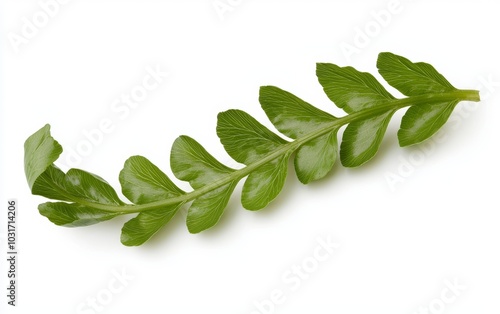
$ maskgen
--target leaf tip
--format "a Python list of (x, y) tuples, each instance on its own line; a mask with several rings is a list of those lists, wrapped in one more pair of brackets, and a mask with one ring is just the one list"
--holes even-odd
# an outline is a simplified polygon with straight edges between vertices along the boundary
[(44, 173), (49, 166), (58, 159), (63, 150), (62, 146), (50, 135), (50, 124), (45, 124), (44, 126), (27, 138), (24, 144), (24, 167), (26, 178), (31, 191), (35, 182), (42, 173)]
[(120, 241), (123, 245), (128, 247), (139, 246), (142, 244), (144, 243), (140, 243), (136, 241), (132, 241), (134, 240), (126, 234), (122, 232), (120, 237)]

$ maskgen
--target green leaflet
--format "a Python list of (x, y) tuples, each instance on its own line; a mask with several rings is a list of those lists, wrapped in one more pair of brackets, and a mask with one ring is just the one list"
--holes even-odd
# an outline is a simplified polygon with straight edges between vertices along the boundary
[(301, 183), (306, 184), (320, 179), (327, 175), (331, 170), (337, 158), (338, 145), (337, 142), (337, 134), (338, 128), (319, 137), (307, 142), (300, 147), (297, 151), (294, 161), (295, 170), (298, 178)]
[[(229, 110), (218, 115), (217, 134), (229, 155), (238, 162), (248, 165), (266, 156), (280, 148), (287, 143), (287, 142), (269, 130), (248, 114), (240, 110)], [(264, 207), (278, 195), (284, 184), (287, 172), (287, 162), (289, 154), (283, 156), (272, 160), (264, 164), (249, 175), (243, 187), (242, 196), (242, 203), (245, 208), (251, 210), (258, 210)]]
[(122, 243), (127, 246), (137, 246), (142, 244), (148, 240), (173, 218), (173, 217), (184, 203), (179, 203), (177, 204), (167, 205), (161, 208), (143, 212), (140, 213), (134, 218), (125, 223), (122, 229), (121, 237), (120, 239)]
[(123, 206), (125, 205), (118, 197), (113, 188), (105, 181), (101, 178), (95, 175), (79, 169), (71, 169), (65, 174), (60, 170), (54, 166), (49, 166), (34, 184), (34, 188), (37, 193), (49, 198), (67, 201), (71, 201), (72, 203), (59, 202), (55, 203), (44, 203), (39, 206), (39, 212), (50, 220), (56, 224), (69, 227), (78, 226), (84, 226), (96, 223), (110, 219), (121, 213), (118, 211), (112, 212), (94, 207), (96, 205)]
[(351, 67), (342, 67), (332, 64), (318, 63), (316, 73), (319, 81), (328, 97), (340, 108), (347, 113), (352, 113), (384, 104), (395, 98), (386, 91), (384, 87), (369, 73), (361, 72)]
[(39, 205), (39, 212), (57, 225), (66, 226), (85, 226), (107, 220), (119, 215), (120, 211), (110, 212), (102, 209), (102, 207), (113, 206), (123, 206), (124, 204), (110, 185), (100, 177), (85, 171), (77, 169), (70, 169), (66, 174), (53, 164), (62, 152), (62, 147), (53, 138), (50, 134), (50, 126), (46, 125), (27, 139), (25, 143), (25, 171), (28, 183), (33, 194), (56, 200), (64, 201), (66, 202), (44, 203)]
[(189, 182), (193, 190), (188, 192), (179, 189), (169, 177), (145, 157), (133, 156), (126, 161), (119, 177), (122, 193), (132, 204), (125, 204), (107, 182), (98, 176), (79, 169), (70, 169), (65, 173), (54, 164), (63, 150), (50, 134), (50, 126), (46, 125), (29, 137), (25, 143), (25, 173), (31, 193), (59, 201), (39, 204), (39, 212), (57, 225), (74, 227), (94, 224), (120, 215), (137, 214), (122, 227), (121, 242), (126, 246), (142, 245), (168, 223), (183, 206), (189, 206), (186, 223), (190, 233), (197, 233), (212, 227), (219, 221), (238, 182), (245, 178), (241, 199), (242, 206), (249, 210), (261, 210), (277, 197), (283, 188), (288, 171), (288, 160), (293, 157), (296, 176), (304, 184), (323, 178), (333, 168), (338, 152), (337, 133), (345, 125), (339, 152), (342, 165), (355, 168), (375, 157), (391, 119), (397, 110), (409, 107), (402, 119), (398, 137), (401, 146), (413, 145), (425, 140), (437, 132), (445, 123), (458, 103), (462, 101), (479, 101), (479, 92), (472, 90), (458, 90), (428, 63), (416, 63), (391, 53), (380, 53), (377, 63), (379, 72), (387, 83), (408, 97), (397, 99), (371, 74), (348, 67), (340, 67), (334, 64), (318, 63), (316, 73), (319, 81), (327, 97), (348, 114), (339, 118), (317, 108), (289, 92), (273, 86), (260, 87), (259, 101), (268, 118), (277, 130), (291, 140), (286, 140), (241, 110), (227, 110), (217, 116), (217, 134), (227, 153), (236, 161), (244, 165), (241, 169), (232, 169), (219, 162), (200, 144), (188, 136), (179, 136), (173, 144), (170, 157), (170, 168), (177, 179)]
[(187, 224), (188, 228), (191, 233), (198, 233), (215, 225), (220, 219), (234, 189), (236, 187), (237, 181), (232, 181), (232, 182), (207, 193), (195, 200), (189, 209), (187, 219)]
[(115, 191), (106, 181), (94, 174), (78, 169), (71, 169), (66, 173), (64, 185), (67, 193), (76, 197), (76, 200), (87, 200), (90, 204), (95, 203), (114, 205), (122, 205), (124, 204), (118, 197)]
[[(215, 181), (222, 180), (234, 172), (234, 170), (222, 164), (212, 156), (197, 142), (193, 139), (187, 136), (180, 136), (173, 144), (171, 155), (171, 167), (176, 177), (181, 180), (189, 182), (194, 189), (199, 189), (204, 187)], [(212, 190), (212, 188), (195, 200), (189, 209), (187, 219), (187, 224), (188, 228), (191, 233), (197, 233), (209, 228), (216, 224), (219, 220), (239, 179), (234, 179)]]
[(76, 227), (87, 226), (111, 219), (121, 214), (118, 212), (115, 213), (106, 211), (98, 210), (75, 203), (53, 202), (48, 202), (39, 205), (38, 207), (40, 214), (46, 217), (56, 225), (68, 227)]
[(356, 167), (361, 165), (368, 161), (375, 155), (379, 148), (391, 118), (395, 111), (393, 110), (363, 121), (357, 121), (348, 125), (343, 135), (343, 140), (341, 144), (340, 156), (343, 166), (348, 167)]
[[(180, 189), (156, 166), (144, 157), (140, 156), (133, 156), (126, 161), (124, 167), (119, 176), (122, 192), (129, 200), (135, 204), (146, 204), (161, 200), (179, 196), (186, 193)], [(160, 208), (140, 213), (134, 218), (127, 222), (122, 229), (121, 241), (124, 245), (131, 246), (141, 245), (167, 224), (184, 203), (179, 201), (178, 203), (166, 205)]]
[[(390, 103), (394, 98), (371, 74), (358, 71), (351, 67), (341, 67), (331, 64), (321, 63), (317, 65), (317, 74), (319, 81), (328, 97), (340, 108), (349, 113), (357, 112), (371, 108)], [(390, 120), (396, 109), (393, 109), (364, 120), (352, 122), (347, 127), (343, 135), (340, 153), (342, 165), (346, 167), (356, 167), (361, 165), (369, 160), (375, 155), (379, 148)]]
[(403, 57), (390, 53), (381, 53), (378, 58), (377, 65), (379, 72), (388, 83), (406, 96), (414, 96), (433, 93), (441, 93), (456, 90), (432, 65), (422, 62), (414, 63)]
[(243, 164), (248, 165), (275, 150), (287, 142), (265, 127), (248, 114), (240, 110), (229, 110), (224, 112), (219, 113), (217, 124), (217, 134), (227, 153), (235, 160)]
[(293, 139), (304, 136), (313, 130), (329, 125), (333, 121), (337, 120), (337, 118), (313, 106), (292, 94), (277, 87), (271, 86), (264, 86), (260, 88), (259, 97), (259, 101), (262, 107), (269, 119), (280, 132)]
[(420, 143), (433, 135), (445, 124), (459, 100), (448, 101), (448, 102), (433, 104), (426, 104), (419, 106), (414, 106), (410, 107), (403, 117), (398, 135), (399, 143), (402, 147)]
[(39, 175), (33, 183), (32, 190), (32, 194), (43, 196), (47, 198), (64, 201), (72, 201), (68, 194), (64, 193), (65, 187), (66, 174), (56, 166), (53, 163), (46, 168), (44, 172)]
[[(320, 129), (330, 126), (337, 118), (317, 108), (288, 92), (273, 86), (265, 86), (260, 88), (259, 100), (263, 109), (270, 120), (279, 131), (292, 139), (296, 139), (304, 136), (313, 130)], [(295, 170), (300, 181), (305, 184), (323, 178), (332, 168), (335, 162), (337, 155), (337, 136), (338, 128), (335, 128), (328, 133), (310, 141), (301, 146), (298, 150), (294, 162)]]
[(25, 153), (24, 158), (24, 168), (28, 184), (31, 190), (32, 189), (36, 181), (46, 170), (51, 164), (57, 160), (59, 156), (63, 151), (61, 145), (50, 136), (50, 125), (47, 124), (37, 132), (32, 135), (25, 141), (24, 148)]
[(242, 199), (241, 199), (243, 207), (249, 210), (260, 210), (269, 204), (281, 191), (284, 185), (287, 174), (288, 154), (281, 157), (276, 159), (275, 159), (259, 168), (248, 176), (243, 187), (242, 194)]
[(122, 187), (122, 192), (129, 200), (135, 204), (145, 204), (160, 200), (185, 194), (185, 192), (180, 189), (156, 166), (144, 157), (140, 156), (133, 156), (126, 161), (124, 167), (120, 173), (119, 179)]
[[(415, 64), (403, 57), (390, 53), (380, 53), (377, 65), (379, 72), (389, 84), (397, 89), (406, 96), (417, 96), (432, 93), (439, 93), (452, 92), (457, 90), (438, 72), (429, 64), (420, 62)], [(447, 120), (460, 99), (455, 99), (439, 103), (427, 104), (410, 107), (402, 119), (401, 128), (398, 133), (399, 142), (401, 147), (420, 143), (436, 133)]]

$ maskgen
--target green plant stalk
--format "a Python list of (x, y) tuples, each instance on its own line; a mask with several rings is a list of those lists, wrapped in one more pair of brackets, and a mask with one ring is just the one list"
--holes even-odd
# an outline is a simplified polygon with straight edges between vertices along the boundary
[(317, 129), (302, 137), (283, 145), (278, 149), (259, 160), (233, 172), (223, 179), (215, 181), (198, 189), (179, 196), (146, 204), (136, 205), (130, 204), (120, 205), (112, 205), (89, 202), (75, 197), (66, 193), (53, 184), (53, 187), (63, 193), (73, 201), (96, 209), (123, 214), (141, 213), (145, 211), (159, 209), (173, 204), (190, 202), (207, 193), (233, 181), (242, 179), (261, 166), (279, 157), (284, 154), (294, 151), (307, 142), (350, 123), (390, 111), (397, 110), (410, 106), (422, 104), (430, 104), (439, 103), (457, 100), (460, 101), (471, 101), (476, 102), (480, 101), (479, 91), (475, 90), (457, 90), (445, 93), (421, 95), (388, 101), (387, 104), (382, 105), (351, 114), (340, 118), (332, 122), (323, 128)]

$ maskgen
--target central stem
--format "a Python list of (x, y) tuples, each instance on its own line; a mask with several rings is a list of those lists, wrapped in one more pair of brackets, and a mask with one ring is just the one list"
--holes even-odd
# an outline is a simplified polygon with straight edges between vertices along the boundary
[(209, 192), (236, 180), (238, 181), (265, 164), (281, 156), (297, 149), (302, 145), (307, 142), (332, 131), (337, 130), (344, 125), (357, 121), (362, 120), (390, 111), (394, 111), (405, 107), (422, 104), (434, 104), (455, 101), (472, 101), (476, 102), (480, 100), (479, 92), (475, 90), (456, 90), (451, 92), (413, 96), (407, 98), (391, 100), (385, 104), (354, 113), (335, 120), (324, 127), (313, 131), (293, 141), (283, 145), (278, 149), (267, 155), (261, 159), (231, 173), (227, 176), (210, 184), (206, 185), (201, 188), (179, 196), (146, 204), (136, 205), (129, 205), (119, 206), (86, 202), (88, 206), (106, 211), (125, 213), (136, 213), (149, 210), (159, 209), (173, 204), (189, 202)]

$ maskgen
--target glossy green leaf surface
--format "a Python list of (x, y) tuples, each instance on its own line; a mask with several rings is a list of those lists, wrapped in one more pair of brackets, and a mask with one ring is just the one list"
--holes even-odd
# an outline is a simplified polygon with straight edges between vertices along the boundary
[[(417, 96), (432, 93), (439, 93), (452, 92), (457, 90), (432, 65), (421, 62), (414, 63), (406, 58), (390, 53), (380, 53), (377, 65), (380, 73), (388, 83), (405, 95), (410, 96)], [(399, 142), (401, 146), (407, 146), (419, 143), (427, 139), (437, 132), (446, 122), (460, 99), (454, 99), (439, 103), (425, 103), (410, 107), (402, 118), (401, 127), (398, 133)]]
[(313, 106), (294, 95), (277, 87), (271, 86), (264, 86), (260, 88), (259, 101), (262, 107), (269, 119), (280, 132), (293, 139), (303, 136), (315, 129), (323, 127), (329, 124), (337, 118)]
[(259, 159), (268, 154), (287, 142), (283, 139), (272, 132), (248, 114), (240, 110), (229, 110), (224, 112), (219, 113), (216, 132), (226, 151), (234, 160), (247, 165)]
[(212, 191), (211, 191), (196, 199), (190, 207), (188, 211), (187, 222), (187, 226), (190, 233), (198, 233), (215, 225), (220, 219), (235, 187), (236, 187), (237, 181), (233, 181)]
[(260, 210), (269, 204), (281, 191), (284, 185), (288, 169), (288, 159), (289, 155), (285, 155), (265, 164), (250, 174), (246, 180), (242, 192), (242, 197), (241, 199), (243, 207), (249, 210)]
[(71, 169), (66, 173), (65, 182), (65, 186), (66, 190), (69, 194), (77, 197), (77, 199), (82, 199), (94, 203), (117, 205), (123, 205), (123, 202), (119, 198), (113, 188), (103, 179), (96, 175), (79, 169)]
[[(348, 113), (353, 113), (390, 103), (394, 98), (371, 74), (359, 71), (351, 67), (341, 67), (331, 64), (319, 63), (317, 66), (317, 72), (318, 79), (328, 97), (338, 106), (343, 109)], [(390, 120), (393, 114), (397, 110), (391, 110), (368, 118), (363, 120), (353, 122), (349, 124), (344, 132), (342, 142), (340, 149), (340, 157), (343, 166), (350, 167), (356, 167), (361, 165), (369, 160), (375, 155), (379, 148)]]
[[(242, 165), (240, 169), (232, 169), (214, 158), (200, 143), (185, 135), (178, 137), (173, 143), (170, 156), (170, 168), (177, 179), (189, 182), (193, 191), (183, 191), (158, 167), (142, 156), (133, 156), (126, 161), (119, 177), (122, 193), (132, 204), (123, 203), (111, 185), (97, 175), (78, 169), (69, 169), (66, 174), (54, 164), (63, 150), (50, 133), (50, 126), (46, 125), (26, 139), (24, 164), (27, 182), (32, 194), (59, 201), (39, 204), (39, 212), (58, 226), (85, 226), (107, 220), (120, 215), (137, 214), (122, 227), (121, 242), (128, 246), (142, 245), (157, 233), (185, 206), (189, 206), (186, 221), (189, 232), (198, 233), (216, 225), (223, 214), (234, 190), (241, 180), (245, 180), (242, 188), (241, 203), (244, 208), (254, 211), (263, 209), (279, 195), (285, 184), (290, 158), (293, 158), (295, 171), (299, 181), (305, 184), (324, 178), (332, 169), (339, 153), (342, 166), (357, 167), (372, 159), (379, 150), (390, 120), (398, 110), (409, 107), (402, 119), (398, 137), (401, 146), (413, 145), (429, 138), (443, 126), (458, 103), (462, 101), (479, 101), (479, 92), (474, 90), (460, 90), (455, 88), (429, 64), (420, 62), (415, 63), (403, 57), (390, 53), (381, 53), (377, 62), (379, 72), (388, 84), (408, 97), (394, 98), (374, 76), (349, 66), (343, 67), (328, 63), (318, 63), (316, 69), (317, 78), (328, 98), (348, 114), (340, 118), (317, 108), (289, 92), (274, 86), (261, 86), (258, 99), (263, 110), (278, 132), (291, 140), (286, 140), (244, 111), (233, 109), (218, 113), (216, 133), (229, 156)], [(339, 151), (337, 133), (345, 126)]]
[(302, 145), (297, 151), (294, 161), (294, 165), (297, 176), (301, 183), (306, 184), (321, 179), (331, 171), (337, 158), (338, 147), (337, 140), (337, 130), (334, 130)]
[[(261, 124), (245, 112), (238, 110), (230, 110), (218, 114), (217, 133), (225, 149), (232, 158), (239, 162), (247, 165), (271, 153), (285, 144), (288, 143)], [(242, 195), (242, 203), (245, 208), (251, 210), (257, 210), (264, 207), (277, 196), (282, 189), (287, 172), (287, 158), (278, 158), (267, 163), (249, 175), (244, 184)]]
[(126, 161), (123, 169), (120, 173), (119, 179), (122, 187), (122, 193), (132, 202), (136, 204), (145, 204), (164, 199), (181, 195), (185, 193), (175, 185), (165, 173), (164, 173), (156, 166), (144, 157), (140, 156), (132, 156)]
[(72, 201), (72, 200), (69, 194), (64, 192), (66, 188), (65, 186), (66, 174), (56, 166), (54, 164), (50, 164), (45, 170), (35, 181), (32, 187), (32, 194), (37, 195), (43, 196), (47, 198), (55, 200), (68, 201)]
[(173, 144), (170, 158), (170, 162), (173, 173), (178, 179), (189, 182), (194, 189), (200, 188), (211, 182), (234, 172), (234, 170), (224, 165), (218, 161), (210, 154), (195, 140), (187, 136), (179, 136)]
[(319, 81), (328, 97), (340, 108), (348, 113), (352, 113), (381, 105), (386, 103), (394, 98), (371, 74), (359, 71), (351, 67), (340, 67), (334, 64), (322, 63), (318, 63), (316, 73)]
[(407, 96), (414, 96), (432, 93), (441, 93), (456, 90), (431, 64), (420, 62), (414, 63), (406, 58), (387, 52), (380, 54), (377, 62), (377, 66), (382, 77), (392, 86), (398, 90), (403, 94)]
[(403, 117), (398, 135), (399, 143), (401, 147), (417, 144), (427, 139), (436, 133), (446, 122), (450, 116), (453, 110), (459, 101), (457, 100), (443, 103), (431, 104), (426, 104), (419, 106), (414, 106), (410, 107)]
[(80, 227), (94, 224), (111, 219), (121, 214), (118, 212), (111, 212), (97, 209), (74, 203), (56, 202), (48, 202), (39, 205), (38, 207), (40, 214), (46, 217), (56, 225), (68, 227)]
[[(168, 176), (146, 158), (141, 156), (132, 156), (126, 161), (123, 169), (120, 173), (119, 177), (122, 188), (122, 193), (132, 202), (136, 204), (146, 204), (185, 194), (185, 192), (180, 189), (172, 182)], [(139, 213), (138, 215), (127, 222), (122, 229), (121, 241), (124, 245), (131, 246), (141, 245), (159, 231), (163, 226), (167, 224), (184, 203), (180, 202), (178, 203), (164, 206), (158, 209)]]
[[(50, 126), (46, 125), (27, 139), (25, 143), (25, 170), (27, 179), (33, 194), (40, 195), (49, 198), (58, 200), (78, 202), (88, 205), (96, 204), (117, 205), (119, 206), (124, 204), (119, 198), (115, 191), (105, 180), (94, 174), (78, 169), (70, 169), (66, 174), (53, 164), (62, 151), (62, 147), (53, 138), (50, 134)], [(26, 154), (35, 154), (30, 157)], [(37, 156), (41, 158), (32, 158)]]
[(388, 125), (395, 111), (390, 111), (362, 121), (357, 121), (348, 125), (343, 135), (343, 140), (341, 144), (340, 156), (343, 167), (356, 167), (361, 165), (370, 160), (375, 155), (379, 148), (386, 131)]
[(25, 153), (24, 158), (24, 165), (26, 178), (30, 189), (32, 189), (37, 179), (44, 173), (46, 169), (56, 161), (63, 150), (61, 146), (50, 134), (50, 125), (47, 124), (39, 130), (33, 134), (25, 141), (24, 148)]
[[(301, 137), (316, 129), (321, 129), (331, 125), (338, 119), (334, 116), (315, 107), (294, 95), (277, 87), (271, 86), (264, 86), (260, 88), (259, 101), (262, 107), (269, 119), (280, 132), (293, 139)], [(332, 168), (335, 162), (337, 155), (337, 136), (338, 128), (336, 128), (326, 134), (315, 139), (307, 142), (298, 149), (294, 161), (295, 170), (298, 178), (304, 184), (323, 178)]]
[(34, 186), (36, 193), (54, 199), (73, 202), (74, 203), (55, 202), (57, 203), (44, 203), (39, 206), (39, 212), (57, 225), (72, 227), (86, 226), (110, 219), (120, 214), (92, 207), (95, 204), (101, 204), (115, 206), (123, 206), (124, 204), (118, 197), (113, 188), (101, 178), (95, 175), (79, 169), (71, 169), (65, 174), (55, 166), (51, 166), (39, 177)]
[(124, 224), (120, 239), (123, 244), (127, 246), (137, 246), (142, 244), (148, 240), (170, 221), (184, 203), (177, 203), (179, 204), (168, 205), (158, 209), (142, 212)]
[[(187, 136), (180, 136), (173, 144), (171, 155), (171, 166), (174, 173), (178, 179), (189, 182), (195, 190), (211, 183), (215, 180), (219, 180), (226, 178), (234, 172), (234, 170), (224, 165), (218, 161), (211, 155), (197, 142), (193, 139)], [(236, 178), (221, 186), (209, 191), (205, 194), (196, 199), (188, 210), (187, 223), (188, 228), (191, 233), (197, 233), (213, 226), (218, 222), (239, 179)]]

